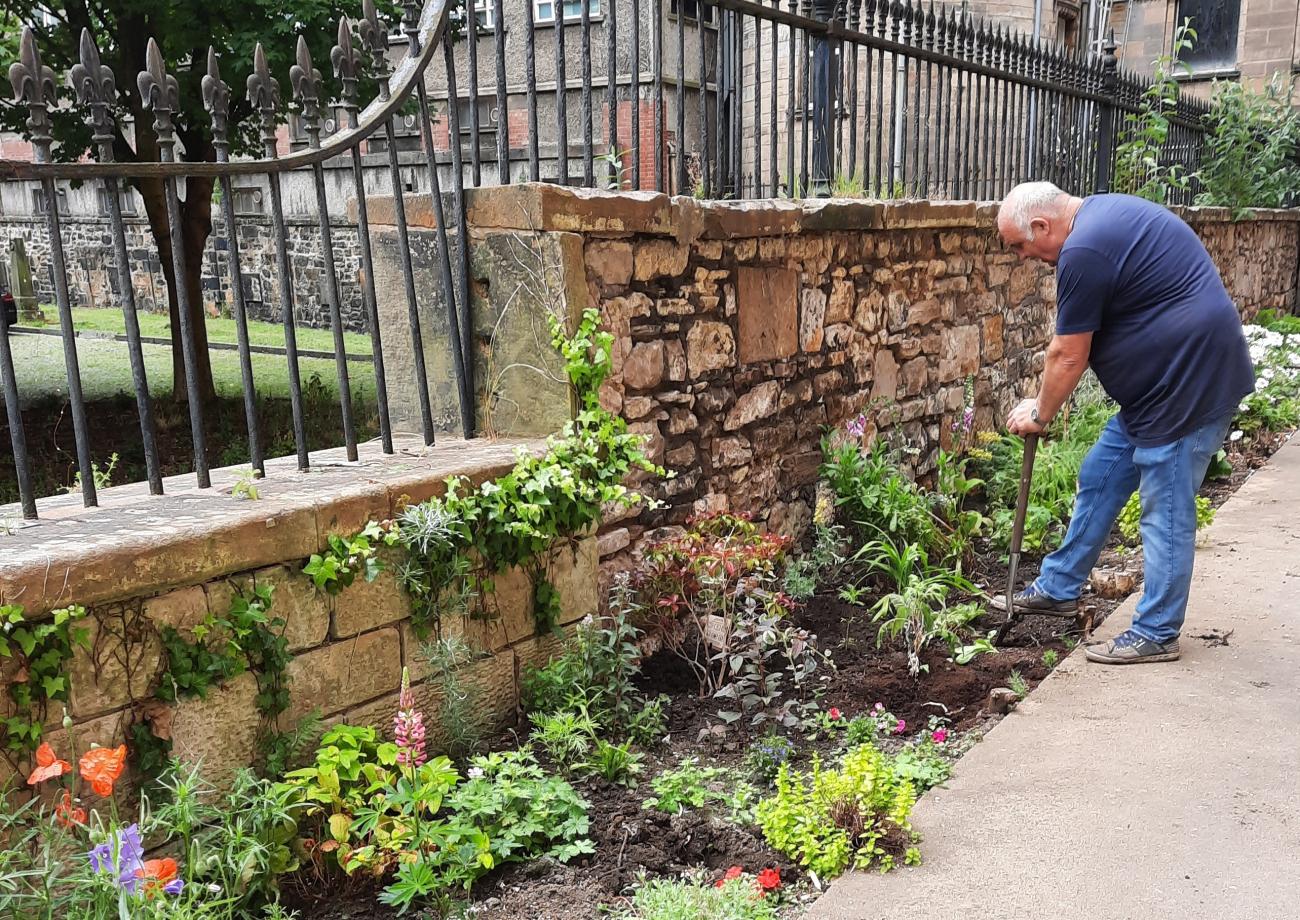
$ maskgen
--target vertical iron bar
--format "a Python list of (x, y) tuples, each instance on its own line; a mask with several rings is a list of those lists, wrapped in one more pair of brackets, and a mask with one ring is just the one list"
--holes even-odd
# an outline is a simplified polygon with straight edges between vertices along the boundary
[[(920, 122), (923, 132), (919, 137), (921, 148), (920, 158), (921, 164), (920, 185), (921, 197), (929, 197), (931, 168), (930, 167), (931, 146), (930, 139), (935, 130), (936, 119), (932, 118), (933, 102), (933, 73), (934, 65), (932, 61), (927, 60), (922, 66), (919, 62), (917, 67), (924, 66), (924, 91), (923, 116)], [(934, 22), (932, 6), (924, 18), (924, 30), (923, 47), (928, 50), (934, 50)]]
[[(912, 150), (912, 168), (911, 185), (914, 197), (924, 197), (924, 191), (920, 184), (922, 142), (921, 133), (922, 63), (918, 57), (910, 57), (909, 70), (915, 84), (913, 93), (912, 132), (911, 146)], [(909, 45), (914, 48), (923, 42), (923, 21), (919, 6), (913, 11), (909, 12)]]
[[(461, 356), (461, 419), (463, 436), (468, 439), (475, 436), (475, 417), (472, 338), (469, 297), (469, 241), (464, 194), (464, 179), (459, 144), (452, 146), (453, 180), (453, 204), (457, 225), (458, 272), (455, 278), (456, 285), (448, 291), (454, 291)], [(448, 88), (448, 93), (454, 97), (457, 85), (454, 56), (450, 43), (444, 43)], [(424, 81), (418, 80), (417, 89), (423, 124), (428, 125), (428, 110), (427, 93)], [(435, 215), (442, 209), (440, 200), (435, 206)], [(431, 190), (441, 190), (431, 182)], [(454, 131), (456, 124), (453, 116), (452, 127)]]
[(770, 180), (769, 197), (776, 198), (779, 193), (780, 172), (779, 168), (777, 136), (778, 118), (779, 51), (778, 46), (778, 23), (774, 20), (771, 24), (771, 58), (773, 71), (770, 83), (769, 112), (769, 170)]
[[(236, 328), (249, 443), (251, 468), (261, 475), (265, 476), (265, 465), (256, 406), (256, 394), (249, 345), (246, 304), (244, 296), (242, 271), (239, 260), (239, 248), (238, 227), (234, 211), (232, 182), (229, 175), (221, 175), (220, 182), (222, 211), (228, 240), (227, 260), (234, 296), (233, 310)], [(218, 162), (226, 162), (227, 152), (220, 147), (217, 153)], [(121, 241), (121, 253), (126, 252), (124, 235)], [(124, 281), (129, 289), (129, 275)], [(133, 291), (129, 296), (134, 299)]]
[(1114, 145), (1116, 96), (1118, 87), (1117, 59), (1115, 55), (1116, 45), (1112, 30), (1103, 47), (1101, 75), (1101, 93), (1106, 99), (1105, 103), (1100, 104), (1094, 184), (1095, 192), (1099, 194), (1109, 192), (1111, 187), (1112, 158)]
[[(91, 457), (85, 404), (80, 375), (67, 281), (65, 257), (61, 238), (57, 196), (54, 181), (48, 178), (41, 181), (46, 209), (46, 222), (50, 243), (53, 275), (72, 413), (83, 503), (87, 508), (98, 505)], [(196, 450), (201, 449), (203, 442), (201, 409), (197, 400), (197, 382), (191, 364), (186, 363), (187, 382), (191, 382), (190, 411)], [(180, 268), (175, 271), (178, 300), (184, 288), (183, 252), (180, 256)], [(173, 223), (173, 245), (179, 244), (179, 217)], [(206, 487), (206, 464), (199, 476), (200, 487)], [(193, 342), (190, 338), (187, 363), (194, 358)], [(187, 293), (181, 307), (189, 301)], [(174, 199), (174, 185), (171, 189)]]
[(744, 101), (744, 93), (747, 82), (744, 71), (744, 15), (734, 11), (732, 18), (733, 28), (730, 38), (733, 55), (735, 80), (734, 115), (731, 125), (731, 135), (729, 139), (729, 157), (734, 166), (733, 170), (737, 187), (737, 198), (745, 198), (745, 178), (743, 159), (743, 129), (745, 116)]
[[(468, 47), (469, 99), (470, 150), (473, 184), (476, 188), (481, 185), (480, 125), (478, 109), (478, 69), (477, 48), (479, 33), (475, 0), (466, 0), (466, 39)], [(453, 96), (448, 99), (454, 103), (458, 103), (458, 98)]]
[(30, 467), (13, 358), (9, 340), (9, 324), (6, 310), (0, 308), (0, 377), (3, 383), (4, 398), (21, 504), (24, 518), (28, 520), (36, 520), (38, 516), (36, 503), (31, 481)]
[[(291, 409), (293, 417), (298, 464), (299, 470), (308, 470), (309, 462), (301, 393), (301, 383), (294, 315), (293, 281), (288, 256), (286, 227), (284, 221), (282, 196), (278, 172), (268, 172), (272, 210), (272, 222), (275, 233), (277, 268), (289, 377)], [(270, 146), (266, 152), (267, 158), (273, 159), (274, 146)], [(400, 184), (396, 193), (400, 197)], [(390, 150), (394, 146), (390, 140)]]
[[(873, 47), (869, 44), (864, 46), (865, 60), (862, 68), (863, 86), (861, 147), (862, 151), (862, 183), (863, 193), (870, 196), (871, 182), (871, 143), (872, 125), (871, 112), (872, 90), (872, 65)], [(874, 35), (874, 8), (875, 0), (867, 0), (861, 16), (861, 31)]]
[(724, 134), (729, 134), (732, 120), (732, 111), (729, 98), (732, 87), (732, 76), (724, 66), (724, 58), (726, 37), (729, 33), (730, 11), (719, 7), (717, 33), (715, 40), (715, 79), (717, 86), (715, 101), (716, 118), (714, 144), (716, 153), (714, 164), (717, 175), (715, 197), (725, 198), (731, 194), (731, 176), (724, 159)]
[[(948, 179), (948, 142), (950, 138), (951, 112), (951, 91), (952, 69), (945, 63), (940, 63), (938, 70), (939, 82), (938, 103), (936, 111), (935, 167), (936, 179), (940, 197), (947, 197)], [(939, 17), (937, 38), (939, 50), (946, 56), (951, 54), (946, 9), (942, 9)]]
[[(418, 303), (414, 280), (409, 233), (405, 210), (402, 181), (392, 119), (385, 122), (386, 147), (393, 191), (394, 215), (398, 236), (398, 253), (401, 264), (408, 310), (408, 323), (410, 327), (417, 394), (419, 398), (423, 439), (427, 446), (435, 442)], [(425, 146), (426, 156), (430, 164), (431, 190), (436, 209), (440, 206), (441, 197), (437, 192), (436, 156), (431, 140)], [(443, 288), (449, 297), (453, 291), (449, 266), (444, 273)], [(445, 230), (442, 234), (444, 262), (446, 245)], [(422, 122), (428, 123), (422, 112)], [(453, 355), (457, 351), (453, 342)], [(444, 225), (439, 221), (440, 232)], [(457, 366), (458, 380), (461, 371)]]
[(348, 461), (356, 461), (358, 457), (356, 434), (352, 415), (351, 392), (338, 284), (324, 179), (323, 167), (319, 161), (313, 164), (313, 172), (319, 216), (319, 224), (325, 273), (327, 303), (332, 327), (346, 454)]
[[(872, 196), (882, 198), (887, 197), (884, 191), (884, 144), (885, 126), (884, 99), (885, 51), (882, 49), (877, 52), (877, 77), (875, 139), (875, 188)], [(886, 1), (881, 1), (877, 16), (876, 34), (883, 38), (886, 13)]]
[[(564, 0), (552, 0), (555, 52), (555, 86), (557, 129), (557, 182), (562, 185), (569, 185), (568, 155), (567, 88), (564, 11)], [(449, 64), (449, 72), (455, 64)], [(584, 3), (589, 0), (579, 0)]]
[[(492, 0), (494, 41), (496, 53), (496, 102), (498, 116), (496, 134), (498, 166), (498, 182), (501, 186), (510, 184), (508, 99), (505, 60), (506, 56), (505, 37), (503, 22), (503, 0)], [(531, 6), (532, 0), (525, 0), (525, 5)]]
[(525, 60), (527, 75), (528, 136), (529, 180), (537, 183), (540, 179), (540, 167), (536, 67), (535, 31), (533, 0), (524, 0), (526, 21), (525, 30)]
[[(810, 36), (806, 30), (800, 29), (801, 45), (801, 62), (800, 67), (802, 88), (800, 113), (802, 126), (801, 139), (801, 197), (807, 197), (809, 193), (811, 132), (810, 97)], [(798, 1), (792, 0), (792, 4)]]
[[(358, 230), (363, 276), (363, 292), (370, 334), (376, 389), (382, 450), (386, 454), (393, 454), (393, 447), (390, 414), (389, 410), (380, 323), (378, 315), (372, 251), (368, 225), (368, 213), (360, 148), (359, 144), (351, 148), (353, 181), (357, 191), (357, 210)], [(355, 112), (351, 112), (351, 126), (355, 128)], [(223, 188), (223, 198), (230, 198), (228, 190)], [(237, 268), (237, 260), (232, 252), (232, 264)]]
[(763, 186), (762, 141), (762, 91), (763, 87), (762, 58), (762, 19), (754, 16), (754, 68), (755, 78), (753, 82), (754, 104), (753, 138), (754, 142), (754, 197), (761, 198)]
[(607, 105), (606, 152), (611, 156), (611, 167), (614, 172), (612, 179), (618, 189), (622, 187), (622, 167), (621, 152), (618, 148), (618, 116), (617, 17), (616, 0), (608, 0), (610, 6), (603, 20), (607, 43), (606, 54), (606, 78), (607, 82), (606, 101)]
[[(113, 243), (128, 342), (128, 348), (146, 461), (146, 470), (151, 494), (163, 495), (161, 465), (158, 455), (152, 404), (142, 350), (136, 304), (119, 198), (120, 192), (119, 180), (115, 177), (107, 177), (102, 181), (109, 200), (109, 213), (113, 234)], [(254, 468), (260, 470), (260, 444), (257, 435), (255, 402), (251, 388), (251, 370), (244, 382), (246, 411), (250, 425), (249, 430), (250, 454), (255, 463)], [(246, 339), (241, 347), (241, 368), (247, 351)], [(101, 156), (103, 160), (104, 149), (107, 145), (101, 145)], [(237, 295), (242, 303), (242, 290)]]
[(589, 188), (594, 186), (593, 132), (594, 125), (593, 118), (591, 37), (590, 0), (581, 0), (581, 57), (582, 79), (581, 99), (583, 126), (583, 165), (584, 185)]
[(676, 145), (677, 151), (675, 177), (676, 194), (688, 194), (686, 162), (686, 133), (685, 110), (686, 104), (685, 81), (685, 30), (684, 26), (685, 14), (682, 0), (677, 0), (676, 33), (677, 40), (676, 47), (677, 62), (676, 75), (676, 122), (677, 130)]
[[(706, 34), (707, 30), (705, 26), (706, 12), (709, 8), (705, 0), (697, 0), (697, 24), (699, 36), (699, 114), (701, 178), (703, 194), (707, 197), (713, 196), (712, 177), (707, 84), (708, 55), (706, 45)], [(716, 91), (716, 82), (717, 76), (715, 72), (715, 113), (717, 112)], [(679, 15), (681, 15), (683, 0), (679, 0)]]
[[(788, 68), (785, 142), (786, 156), (786, 181), (788, 197), (795, 197), (796, 186), (794, 146), (795, 142), (796, 80), (797, 67), (796, 62), (796, 35), (794, 27), (787, 25)], [(790, 0), (792, 13), (796, 8), (796, 0)], [(779, 0), (776, 1), (779, 9)]]
[(654, 171), (655, 191), (664, 192), (666, 150), (664, 142), (665, 105), (664, 94), (663, 31), (663, 11), (662, 0), (654, 0), (652, 8), (654, 19), (654, 27), (652, 33), (654, 65), (655, 69), (654, 124), (655, 167)]
[(632, 0), (633, 31), (631, 99), (631, 118), (633, 173), (633, 190), (641, 190), (641, 142), (640, 119), (641, 73), (641, 19), (640, 0)]
[[(859, 98), (858, 63), (859, 43), (855, 40), (850, 42), (848, 50), (848, 60), (847, 72), (851, 81), (848, 90), (848, 144), (846, 178), (852, 182), (857, 178), (857, 131), (858, 115), (857, 111)], [(847, 21), (848, 28), (852, 31), (856, 31), (858, 26), (859, 0), (851, 0)]]

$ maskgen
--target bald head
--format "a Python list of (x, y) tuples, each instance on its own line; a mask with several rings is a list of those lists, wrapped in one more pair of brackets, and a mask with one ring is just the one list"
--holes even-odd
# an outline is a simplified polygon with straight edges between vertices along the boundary
[(1007, 195), (999, 209), (996, 226), (1005, 244), (1023, 259), (1037, 258), (1054, 264), (1071, 229), (1074, 217), (1083, 200), (1068, 194), (1050, 182), (1028, 182), (1015, 186)]

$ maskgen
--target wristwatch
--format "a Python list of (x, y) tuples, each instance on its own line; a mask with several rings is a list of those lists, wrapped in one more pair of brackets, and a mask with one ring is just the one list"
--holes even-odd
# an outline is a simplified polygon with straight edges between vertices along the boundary
[(1036, 401), (1031, 409), (1030, 414), (1031, 421), (1036, 425), (1041, 425), (1045, 424), (1041, 418), (1038, 409)]

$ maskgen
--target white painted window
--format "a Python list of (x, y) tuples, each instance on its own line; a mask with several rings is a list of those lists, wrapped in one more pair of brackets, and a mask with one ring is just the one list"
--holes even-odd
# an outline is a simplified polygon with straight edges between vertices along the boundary
[[(534, 0), (534, 19), (536, 23), (552, 23), (555, 19), (555, 0)], [(581, 0), (563, 0), (563, 14), (566, 22), (581, 21), (582, 13)], [(600, 0), (588, 0), (589, 16), (595, 19), (600, 13)]]

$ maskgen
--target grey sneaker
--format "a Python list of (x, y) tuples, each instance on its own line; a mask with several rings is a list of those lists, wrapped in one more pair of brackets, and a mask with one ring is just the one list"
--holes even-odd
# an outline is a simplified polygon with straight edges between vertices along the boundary
[(1107, 664), (1128, 664), (1173, 661), (1181, 656), (1177, 637), (1165, 643), (1159, 643), (1144, 638), (1127, 630), (1108, 642), (1085, 647), (1084, 654), (1091, 661)]
[[(1017, 613), (1039, 613), (1059, 615), (1077, 615), (1078, 607), (1077, 599), (1065, 600), (1057, 600), (1038, 592), (1032, 584), (1024, 590), (1014, 596), (1013, 601)], [(999, 593), (991, 596), (989, 608), (1006, 612), (1006, 593)]]

